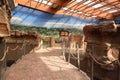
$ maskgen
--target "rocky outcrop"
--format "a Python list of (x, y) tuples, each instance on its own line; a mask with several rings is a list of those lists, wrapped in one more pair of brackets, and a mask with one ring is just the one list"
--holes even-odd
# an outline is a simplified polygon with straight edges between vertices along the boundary
[[(84, 41), (86, 42), (86, 53), (87, 57), (86, 55), (86, 61), (87, 59), (89, 60), (93, 60), (95, 62), (94, 67), (94, 75), (95, 73), (94, 77), (96, 77), (100, 79), (101, 80), (117, 80), (118, 75), (114, 75), (118, 73), (118, 65), (119, 65), (117, 61), (115, 60), (118, 60), (120, 44), (120, 35), (119, 37), (120, 31), (120, 26), (115, 24), (113, 23), (115, 22), (103, 22), (97, 25), (96, 24), (90, 25), (86, 25), (83, 30), (84, 32), (85, 37)], [(115, 74), (113, 75), (111, 77), (111, 74)], [(104, 73), (104, 75), (101, 74)]]
[(97, 25), (86, 25), (83, 30), (85, 35), (85, 41), (89, 43), (100, 44), (104, 44), (108, 43), (112, 45), (113, 46), (119, 46), (120, 44), (120, 36), (119, 38), (120, 30), (120, 26), (116, 25), (112, 22), (108, 23), (109, 22), (105, 23), (101, 23)]

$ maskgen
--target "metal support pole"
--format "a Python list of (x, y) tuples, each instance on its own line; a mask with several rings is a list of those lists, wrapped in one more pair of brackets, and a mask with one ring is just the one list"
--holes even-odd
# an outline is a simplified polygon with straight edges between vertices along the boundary
[(66, 62), (65, 53), (65, 42), (66, 41), (62, 40), (62, 48), (63, 58)]
[(78, 72), (80, 69), (80, 54), (79, 49), (79, 45), (77, 43), (76, 48), (77, 46), (77, 50), (78, 62)]
[[(118, 63), (118, 80), (120, 80), (120, 65)], [(120, 63), (120, 48), (119, 50), (119, 57), (118, 58)]]
[[(91, 80), (94, 80), (94, 62), (92, 58), (91, 65)], [(91, 54), (94, 54), (94, 45), (92, 45), (92, 49)]]
[(35, 53), (35, 49), (34, 44), (30, 44), (32, 45), (32, 53)]
[[(7, 68), (6, 63), (6, 56), (3, 63), (6, 71)], [(6, 43), (7, 42), (3, 41), (4, 45), (4, 52), (5, 52), (7, 48)]]
[(25, 55), (26, 53), (25, 49), (26, 51), (26, 46), (25, 44), (24, 48), (23, 52), (24, 50), (23, 54)]
[(70, 56), (71, 52), (70, 48), (69, 47), (68, 59), (68, 63), (70, 63), (70, 62), (71, 54)]

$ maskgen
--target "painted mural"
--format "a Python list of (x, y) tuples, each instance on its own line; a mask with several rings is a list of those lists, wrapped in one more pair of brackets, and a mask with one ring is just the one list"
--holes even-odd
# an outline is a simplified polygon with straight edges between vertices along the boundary
[(71, 28), (75, 27), (73, 28), (78, 28), (82, 29), (84, 25), (88, 24), (92, 24), (94, 23), (96, 24), (100, 21), (95, 20), (80, 18), (71, 16), (65, 15), (52, 14), (38, 10), (37, 10), (23, 6), (20, 5), (16, 7), (12, 12), (12, 16), (13, 16), (11, 20), (11, 24), (17, 24), (22, 25), (33, 26), (42, 27), (46, 27), (50, 28), (51, 27), (60, 28), (58, 27), (63, 28)]

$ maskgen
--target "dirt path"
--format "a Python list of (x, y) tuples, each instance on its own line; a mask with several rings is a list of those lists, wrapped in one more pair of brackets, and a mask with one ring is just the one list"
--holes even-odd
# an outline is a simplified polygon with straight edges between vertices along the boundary
[(6, 78), (3, 80), (89, 80), (87, 76), (83, 72), (79, 71), (77, 71), (77, 68), (68, 63), (64, 61), (61, 55), (62, 55), (61, 53), (61, 49), (59, 48), (46, 48), (48, 49), (44, 49), (37, 51), (34, 53), (27, 54), (26, 56), (22, 57), (22, 59), (16, 62), (17, 63), (13, 65), (8, 69), (7, 70), (4, 77)]

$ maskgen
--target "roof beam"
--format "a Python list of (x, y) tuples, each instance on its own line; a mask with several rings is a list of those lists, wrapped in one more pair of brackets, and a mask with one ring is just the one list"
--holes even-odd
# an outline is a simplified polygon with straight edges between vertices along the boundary
[[(88, 7), (87, 5), (83, 8), (80, 10), (84, 10), (95, 5), (99, 3), (102, 3), (97, 1), (93, 3), (94, 2), (90, 2), (92, 3), (94, 4), (90, 4)], [(78, 9), (80, 9), (79, 7)]]
[[(109, 1), (105, 1), (107, 4), (115, 7), (118, 9), (120, 9), (120, 8), (116, 6), (116, 4), (108, 2)], [(120, 4), (117, 0), (116, 2), (119, 4)]]
[(35, 8), (37, 8), (38, 4), (40, 4), (39, 7), (41, 5), (43, 0), (40, 2), (40, 0), (38, 0), (36, 5)]
[(75, 3), (75, 4), (69, 7), (66, 7), (69, 9), (64, 11), (65, 12), (70, 11), (68, 10), (74, 7), (75, 8), (76, 8), (80, 5), (87, 1), (88, 0), (84, 0), (78, 3)]
[(71, 0), (67, 0), (64, 4), (60, 4), (64, 7), (65, 6), (70, 2), (71, 2)]
[[(90, 14), (90, 16), (97, 16), (102, 18), (106, 18), (106, 16), (106, 13), (98, 15), (94, 13), (90, 12), (86, 12), (86, 11), (80, 9), (78, 10), (75, 9), (75, 11), (80, 12), (87, 13), (85, 14)], [(112, 15), (111, 14), (107, 14), (108, 15), (109, 15), (107, 18), (108, 19), (112, 19)], [(71, 9), (69, 7), (69, 13)], [(105, 16), (103, 16), (101, 15), (105, 15)], [(100, 12), (99, 10), (98, 12)]]
[(48, 6), (48, 3), (52, 0), (47, 0), (46, 6), (47, 4)]
[[(100, 10), (102, 8), (107, 7), (105, 6), (109, 6), (110, 5), (106, 3), (106, 4), (100, 7), (94, 9), (86, 10), (87, 11), (92, 11), (95, 10), (93, 11)], [(117, 1), (113, 2), (111, 3), (116, 3)]]

